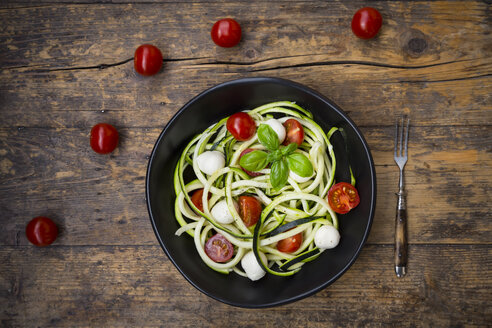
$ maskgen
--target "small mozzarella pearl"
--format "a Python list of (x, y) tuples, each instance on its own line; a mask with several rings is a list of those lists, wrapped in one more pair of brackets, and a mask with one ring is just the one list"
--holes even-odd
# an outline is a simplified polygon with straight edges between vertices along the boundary
[(262, 123), (269, 125), (277, 134), (279, 139), (280, 145), (285, 139), (286, 135), (286, 131), (284, 126), (278, 120), (274, 119), (270, 119), (265, 122)]
[[(227, 203), (225, 199), (223, 199), (215, 204), (211, 211), (211, 214), (215, 220), (219, 223), (224, 224), (229, 224), (233, 222), (234, 221), (234, 217), (233, 216), (229, 210)], [(234, 204), (236, 207), (237, 208), (236, 204)]]
[(324, 225), (318, 229), (315, 235), (314, 241), (317, 247), (321, 249), (331, 249), (335, 247), (339, 244), (340, 238), (340, 234), (338, 230), (332, 226), (328, 225)]
[(221, 152), (217, 151), (205, 151), (197, 157), (197, 163), (199, 168), (202, 172), (206, 174), (211, 175), (218, 170), (224, 168), (225, 164), (225, 160), (224, 156)]
[[(241, 264), (245, 272), (250, 280), (255, 281), (261, 279), (266, 273), (262, 268), (258, 262), (252, 250), (244, 255), (241, 261)], [(260, 256), (265, 264), (267, 263), (267, 259), (265, 255), (264, 254), (260, 252)]]

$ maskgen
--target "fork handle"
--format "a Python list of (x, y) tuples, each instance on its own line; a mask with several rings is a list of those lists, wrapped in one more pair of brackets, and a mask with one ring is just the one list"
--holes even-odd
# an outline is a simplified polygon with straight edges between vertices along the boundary
[(407, 258), (407, 215), (405, 197), (403, 190), (401, 190), (397, 193), (398, 197), (398, 202), (396, 215), (395, 232), (395, 272), (398, 277), (402, 277), (406, 274)]

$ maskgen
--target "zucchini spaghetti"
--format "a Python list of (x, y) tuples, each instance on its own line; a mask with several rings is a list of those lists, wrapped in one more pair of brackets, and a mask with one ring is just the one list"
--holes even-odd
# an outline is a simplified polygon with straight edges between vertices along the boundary
[(194, 137), (184, 149), (176, 166), (174, 174), (175, 199), (175, 217), (180, 226), (175, 235), (180, 236), (185, 233), (193, 238), (199, 257), (213, 270), (226, 274), (233, 272), (253, 280), (259, 279), (266, 273), (282, 276), (289, 276), (299, 271), (305, 263), (315, 259), (326, 249), (336, 247), (340, 238), (337, 215), (327, 201), (327, 195), (334, 182), (336, 160), (329, 137), (338, 129), (333, 127), (327, 134), (314, 120), (311, 113), (293, 102), (283, 101), (266, 104), (248, 111), (240, 112), (250, 124), (245, 137), (238, 134), (237, 127), (231, 123), (237, 113), (221, 120)]

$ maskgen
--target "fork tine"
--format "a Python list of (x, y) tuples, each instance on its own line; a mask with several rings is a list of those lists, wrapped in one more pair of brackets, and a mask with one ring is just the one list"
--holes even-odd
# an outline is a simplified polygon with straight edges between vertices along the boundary
[(401, 120), (400, 130), (399, 147), (399, 156), (402, 156), (403, 140), (404, 121), (404, 117), (402, 117)]
[(406, 127), (405, 139), (404, 150), (404, 156), (407, 156), (408, 152), (408, 142), (409, 128), (409, 124), (410, 120), (408, 117)]
[(397, 118), (395, 126), (395, 137), (394, 154), (395, 159), (397, 156), (398, 137), (398, 118)]

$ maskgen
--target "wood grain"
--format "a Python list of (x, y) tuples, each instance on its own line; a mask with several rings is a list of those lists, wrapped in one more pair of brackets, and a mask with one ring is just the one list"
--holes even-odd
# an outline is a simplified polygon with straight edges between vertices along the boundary
[[(313, 88), (331, 99), (347, 112), (359, 126), (393, 125), (394, 116), (403, 113), (409, 114), (416, 125), (479, 125), (490, 121), (492, 108), (490, 90), (492, 86), (492, 78), (488, 77), (474, 79), (429, 83), (436, 77), (433, 72), (426, 73), (421, 82), (402, 82), (398, 80), (403, 70), (380, 67), (366, 67), (358, 65), (340, 65), (278, 69), (260, 73), (236, 72), (234, 67), (224, 69), (224, 65), (211, 65), (203, 67), (181, 63), (166, 64), (164, 70), (159, 75), (146, 79), (135, 75), (131, 62), (121, 66), (101, 70), (81, 70), (33, 73), (2, 70), (0, 76), (1, 104), (5, 109), (0, 127), (18, 126), (33, 127), (80, 127), (89, 125), (98, 120), (113, 120), (126, 127), (161, 127), (191, 98), (216, 84), (242, 77), (269, 76), (290, 79)], [(449, 72), (461, 72), (461, 68), (450, 65)], [(456, 78), (461, 78), (462, 74), (454, 73)], [(412, 74), (419, 75), (418, 71), (413, 70)], [(372, 76), (369, 82), (365, 76)], [(492, 72), (492, 66), (487, 69)]]
[[(1, 178), (0, 192), (3, 196), (0, 202), (1, 212), (12, 219), (5, 222), (7, 229), (0, 230), (0, 242), (4, 245), (27, 244), (23, 232), (27, 220), (39, 213), (53, 217), (70, 233), (64, 234), (58, 242), (67, 245), (94, 245), (153, 244), (157, 243), (149, 223), (145, 201), (145, 178), (148, 156), (161, 130), (141, 128), (120, 128), (121, 142), (116, 151), (108, 157), (95, 154), (89, 147), (89, 127), (85, 129), (62, 128), (52, 129), (38, 128), (0, 129), (0, 158)], [(410, 243), (489, 243), (492, 239), (492, 227), (485, 218), (490, 212), (490, 177), (492, 173), (491, 133), (489, 127), (452, 127), (429, 129), (425, 127), (412, 127), (410, 134), (409, 157), (405, 172), (408, 195), (409, 239)], [(393, 161), (393, 127), (372, 127), (362, 129), (373, 152), (378, 182), (378, 195), (376, 212), (369, 243), (393, 243), (398, 170)]]
[[(358, 4), (298, 2), (275, 3), (278, 10), (273, 11), (268, 2), (254, 2), (252, 10), (243, 10), (243, 2), (229, 4), (227, 13), (240, 15), (245, 35), (239, 46), (231, 49), (221, 49), (211, 44), (208, 30), (218, 16), (225, 12), (223, 3), (177, 3), (161, 4), (167, 10), (155, 10), (155, 4), (137, 4), (51, 5), (0, 10), (0, 20), (9, 23), (0, 35), (0, 50), (4, 55), (0, 57), (0, 85), (2, 105), (10, 109), (0, 123), (4, 126), (79, 126), (99, 118), (114, 117), (121, 125), (151, 127), (161, 126), (188, 100), (200, 92), (218, 83), (241, 77), (256, 76), (276, 76), (294, 80), (312, 87), (338, 103), (360, 125), (389, 125), (395, 112), (412, 113), (419, 124), (432, 125), (481, 124), (490, 120), (490, 89), (492, 85), (491, 43), (486, 39), (480, 41), (490, 28), (487, 20), (489, 6), (479, 2), (411, 2), (403, 4), (380, 2), (386, 24), (375, 42), (364, 42), (355, 38), (347, 27)], [(133, 57), (133, 49), (142, 42), (153, 42), (163, 50), (166, 60), (164, 69), (158, 76), (148, 79), (135, 75), (131, 62), (100, 70), (100, 66), (123, 62)], [(448, 19), (459, 10), (460, 18)], [(183, 33), (194, 37), (183, 39)], [(43, 17), (52, 17), (44, 24)]]
[[(491, 5), (489, 1), (370, 1), (370, 5), (381, 10), (384, 23), (379, 35), (373, 40), (358, 40), (349, 29), (353, 12), (369, 4), (365, 1), (274, 0), (268, 1), (77, 0), (1, 1), (0, 7), (0, 226), (0, 327), (130, 327), (153, 326), (178, 327), (309, 327), (390, 326), (484, 327), (492, 324), (491, 270), (492, 248), (492, 196), (492, 76)], [(159, 247), (149, 221), (145, 201), (145, 176), (148, 157), (161, 129), (188, 100), (215, 84), (238, 78), (268, 76), (289, 79), (311, 87), (336, 102), (361, 129), (373, 153), (377, 176), (377, 207), (369, 239), (356, 263), (334, 284), (310, 298), (274, 309), (242, 310), (215, 301), (195, 290), (175, 269)], [(398, 171), (392, 157), (395, 117), (406, 113), (411, 119), (409, 158), (405, 170), (408, 216), (408, 275), (400, 280), (394, 274), (393, 243)], [(54, 218), (62, 232), (53, 246), (38, 249), (29, 244), (24, 233), (26, 222), (38, 214)], [(133, 72), (133, 50), (142, 43), (154, 43), (164, 52), (164, 70), (147, 79)], [(89, 128), (102, 121), (116, 125), (122, 139), (114, 154), (97, 156), (89, 147)], [(211, 42), (209, 32), (213, 22), (222, 17), (236, 17), (243, 29), (243, 39), (237, 47), (223, 50)]]
[[(1, 298), (6, 306), (0, 314), (2, 325), (16, 324), (27, 327), (34, 319), (39, 326), (73, 327), (78, 326), (134, 326), (145, 321), (145, 326), (186, 327), (192, 326), (205, 327), (229, 326), (240, 327), (257, 327), (299, 326), (306, 327), (410, 325), (401, 318), (412, 316), (415, 321), (431, 326), (485, 326), (491, 322), (490, 291), (492, 284), (488, 276), (482, 273), (492, 271), (492, 249), (486, 246), (436, 246), (410, 246), (409, 274), (400, 280), (394, 275), (393, 250), (392, 246), (369, 246), (364, 248), (359, 258), (349, 271), (336, 282), (316, 295), (295, 303), (271, 309), (255, 310), (240, 309), (225, 305), (207, 297), (192, 287), (175, 269), (158, 246), (82, 247), (54, 247), (42, 249), (31, 247), (3, 247), (0, 251), (0, 263), (10, 262), (0, 277)], [(434, 263), (424, 267), (421, 263)]]
[[(16, 67), (20, 66), (62, 68), (96, 66), (103, 63), (113, 63), (132, 57), (131, 49), (135, 49), (141, 42), (155, 41), (169, 59), (180, 60), (194, 58), (225, 62), (238, 62), (258, 61), (278, 58), (286, 62), (282, 57), (308, 56), (329, 56), (330, 60), (359, 60), (390, 65), (418, 66), (472, 59), (488, 59), (474, 55), (490, 50), (490, 43), (486, 43), (477, 48), (476, 41), (481, 39), (483, 31), (488, 28), (489, 5), (479, 1), (433, 2), (422, 1), (373, 3), (382, 13), (385, 23), (377, 42), (369, 43), (356, 39), (349, 28), (352, 16), (362, 3), (326, 2), (319, 1), (283, 2), (258, 1), (246, 6), (242, 2), (220, 3), (208, 3), (176, 2), (161, 4), (148, 3), (112, 4), (96, 3), (92, 5), (77, 4), (49, 5), (6, 9), (0, 12), (2, 20), (13, 25), (7, 24), (2, 36), (8, 41), (2, 45), (11, 51), (1, 60), (1, 67)], [(233, 49), (224, 49), (213, 46), (210, 40), (209, 32), (214, 21), (225, 16), (234, 16), (239, 20), (245, 32), (241, 44)], [(421, 39), (426, 46), (411, 46), (420, 42), (408, 43), (413, 39)], [(42, 17), (51, 17), (48, 22)]]

